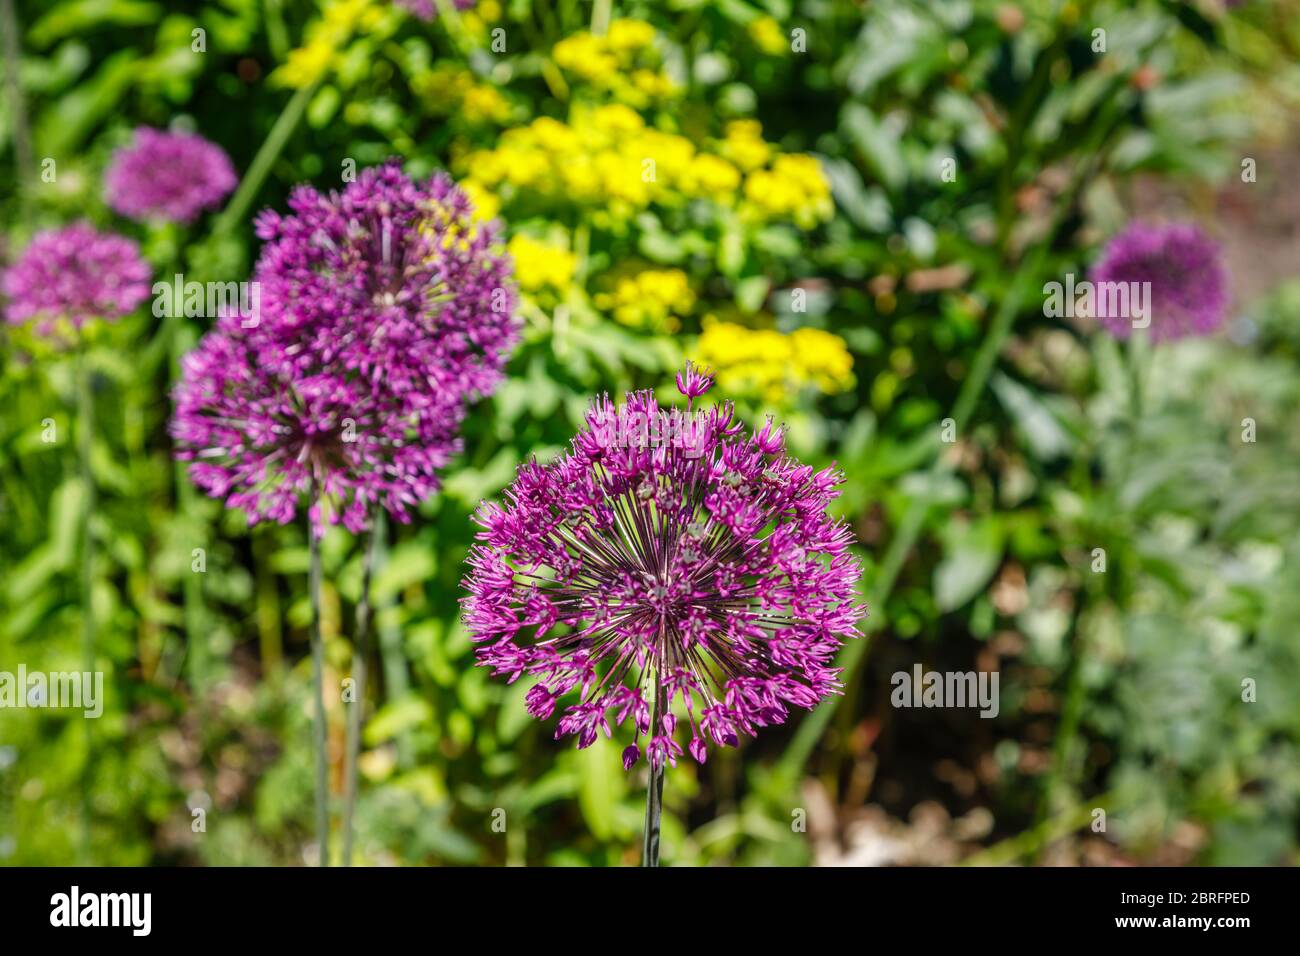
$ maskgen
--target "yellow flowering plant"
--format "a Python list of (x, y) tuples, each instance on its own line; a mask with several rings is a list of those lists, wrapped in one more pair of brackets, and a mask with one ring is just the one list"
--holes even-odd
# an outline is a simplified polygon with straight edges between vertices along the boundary
[[(480, 219), (503, 221), (532, 341), (572, 360), (574, 349), (620, 373), (631, 367), (666, 373), (686, 354), (712, 354), (727, 334), (760, 342), (791, 341), (809, 316), (788, 306), (807, 268), (808, 252), (835, 214), (829, 179), (818, 157), (772, 140), (743, 104), (721, 104), (717, 110), (681, 109), (696, 82), (683, 46), (647, 20), (628, 16), (559, 32), (545, 44), (527, 20), (493, 0), (460, 9), (455, 3), (393, 5), (375, 0), (323, 0), (320, 13), (274, 79), (311, 95), (307, 120), (321, 132), (340, 120), (363, 138), (357, 161), (376, 161), (391, 153), (440, 157), (466, 189)], [(737, 397), (775, 407), (838, 391), (850, 375), (767, 374), (753, 370), (732, 376)], [(771, 16), (750, 19), (743, 42), (774, 58), (789, 50), (786, 36)], [(389, 91), (403, 78), (422, 123), (401, 116)], [(849, 356), (843, 341), (832, 333), (813, 329), (834, 340), (837, 354)], [(702, 320), (718, 314), (728, 320), (707, 332)]]
[[(680, 48), (645, 20), (615, 18), (605, 31), (570, 31), (540, 56), (501, 57), (488, 69), (448, 61), (406, 60), (420, 103), (447, 123), (436, 134), (483, 218), (501, 217), (507, 225), (527, 316), (553, 349), (589, 348), (592, 361), (666, 369), (686, 353), (700, 352), (709, 341), (701, 322), (707, 314), (726, 312), (729, 330), (786, 339), (801, 326), (799, 309), (787, 310), (777, 333), (774, 299), (786, 300), (799, 275), (791, 268), (834, 215), (830, 183), (817, 158), (765, 138), (761, 122), (745, 116), (682, 115), (678, 107), (689, 85)], [(835, 334), (815, 329), (834, 343), (836, 373), (737, 377), (737, 395), (772, 407), (839, 390), (851, 379), (849, 350)], [(530, 119), (511, 106), (540, 103), (547, 108)], [(771, 30), (759, 24), (755, 39), (773, 45)]]

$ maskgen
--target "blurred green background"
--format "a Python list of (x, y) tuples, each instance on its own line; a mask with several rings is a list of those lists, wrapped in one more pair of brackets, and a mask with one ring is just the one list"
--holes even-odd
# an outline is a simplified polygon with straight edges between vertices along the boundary
[[(855, 863), (1295, 864), (1300, 813), (1300, 320), (1299, 6), (1292, 0), (990, 3), (982, 0), (677, 0), (665, 3), (489, 0), (424, 21), (386, 0), (8, 0), (4, 58), (19, 80), (0, 104), (0, 265), (12, 262), (35, 231), (84, 217), (139, 240), (158, 277), (242, 281), (258, 254), (250, 219), (301, 181), (336, 189), (344, 170), (402, 155), (412, 175), (447, 168), (506, 229), (524, 297), (525, 338), (502, 389), (470, 415), (463, 453), (413, 525), (388, 529), (376, 583), (378, 637), (363, 748), (358, 853), (365, 864), (632, 864), (638, 860), (646, 770), (622, 771), (617, 738), (578, 752), (523, 712), (525, 681), (508, 688), (476, 666), (456, 605), (474, 506), (505, 487), (519, 462), (563, 449), (594, 392), (667, 385), (684, 357), (708, 362), (750, 422), (768, 412), (790, 424), (793, 452), (814, 465), (838, 461), (849, 477), (839, 507), (860, 538), (872, 634), (845, 651), (845, 697), (698, 767), (685, 760), (667, 776), (663, 861), (670, 865)], [(301, 864), (312, 860), (305, 539), (303, 527), (256, 527), (187, 487), (165, 435), (177, 359), (210, 324), (204, 319), (155, 319), (148, 308), (94, 332), (89, 353), (96, 400), (93, 602), (108, 703), (97, 722), (46, 710), (0, 710), (0, 864)], [(74, 360), (16, 325), (0, 328), (0, 670), (78, 670), (82, 610)], [(1156, 349), (1138, 415), (1118, 344), (1083, 323), (1043, 316), (1042, 284), (1086, 271), (1102, 241), (1135, 216), (1194, 220), (1222, 242), (1233, 279), (1233, 318), (1221, 335)], [(129, 224), (104, 206), (101, 173), (137, 125), (191, 128), (225, 147), (244, 181), (223, 210), (188, 227)], [(926, 668), (999, 672), (1001, 713), (891, 708), (891, 673)], [(362, 545), (338, 529), (325, 537), (327, 691), (349, 674)], [(331, 784), (340, 803), (346, 706), (330, 691)], [(647, 153), (661, 158), (649, 183), (634, 162)]]

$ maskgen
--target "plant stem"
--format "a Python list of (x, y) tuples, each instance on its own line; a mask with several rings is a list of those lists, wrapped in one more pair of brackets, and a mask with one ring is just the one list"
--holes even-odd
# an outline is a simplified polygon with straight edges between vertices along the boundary
[(435, 0), (435, 6), (438, 12), (438, 22), (444, 29), (456, 50), (463, 58), (467, 58), (470, 52), (470, 46), (465, 34), (459, 12), (450, 0)]
[[(316, 834), (319, 850), (319, 865), (326, 868), (329, 864), (329, 827), (327, 797), (327, 771), (328, 763), (323, 685), (323, 647), (321, 635), (321, 561), (319, 540), (309, 517), (308, 527), (310, 563), (309, 584), (311, 607), (311, 620), (310, 635), (315, 703), (314, 722)], [(313, 479), (311, 495), (313, 511), (318, 502), (318, 489)]]
[[(657, 766), (653, 756), (653, 750), (650, 747), (650, 776), (647, 789), (647, 801), (643, 840), (642, 867), (659, 867), (662, 802), (666, 759), (660, 759)], [(650, 737), (651, 742), (659, 732), (664, 705), (662, 689), (656, 673), (655, 684), (655, 701), (653, 709)]]
[(318, 82), (298, 89), (286, 105), (259, 149), (231, 200), (214, 223), (213, 234), (219, 234), (229, 231), (244, 220), (247, 211), (260, 190), (272, 166), (301, 119), (312, 96), (319, 85)]
[(1077, 611), (1072, 620), (1065, 651), (1066, 681), (1060, 716), (1052, 746), (1052, 765), (1043, 778), (1041, 800), (1036, 817), (1036, 825), (1044, 824), (1059, 809), (1075, 804), (1074, 793), (1078, 765), (1076, 739), (1081, 718), (1085, 694), (1083, 667), (1086, 656), (1086, 642)]
[(607, 33), (611, 18), (612, 0), (594, 0), (590, 32), (596, 36), (603, 36)]
[(1131, 411), (1133, 418), (1133, 435), (1138, 434), (1145, 407), (1144, 393), (1150, 356), (1150, 342), (1144, 331), (1133, 330), (1127, 343), (1127, 362), (1130, 379), (1129, 383), (1131, 392)]
[(78, 363), (78, 429), (77, 442), (80, 477), (83, 487), (84, 505), (82, 515), (82, 591), (83, 603), (82, 649), (85, 669), (93, 671), (95, 659), (95, 628), (92, 603), (94, 545), (91, 520), (96, 504), (96, 492), (91, 465), (93, 437), (93, 378), (83, 350)]
[(11, 136), (20, 193), (25, 204), (27, 198), (27, 188), (33, 173), (33, 161), (28, 130), (25, 101), (19, 73), (20, 65), (19, 25), (12, 0), (0, 0), (0, 32), (3, 36), (3, 57), (5, 62), (6, 88), (10, 116)]
[[(201, 580), (193, 570), (182, 579), (183, 616), (190, 682), (196, 699), (202, 701), (208, 678), (208, 651), (203, 623), (204, 612)], [(183, 317), (178, 314), (164, 320), (168, 325), (166, 333), (171, 357), (169, 368), (169, 384), (179, 381), (184, 357), (191, 344), (187, 336)], [(198, 528), (198, 523), (194, 518), (195, 504), (194, 491), (187, 477), (187, 464), (176, 459), (173, 463), (177, 510), (184, 515), (188, 528)]]
[(343, 824), (343, 866), (351, 866), (353, 842), (353, 820), (358, 784), (358, 762), (367, 677), (367, 659), (370, 651), (371, 611), (370, 594), (377, 538), (375, 523), (378, 518), (373, 507), (371, 513), (371, 529), (368, 534), (363, 559), (361, 591), (356, 614), (356, 643), (353, 654), (354, 698), (348, 712), (346, 753), (345, 758), (345, 804)]
[(274, 59), (279, 62), (284, 62), (287, 57), (290, 48), (287, 28), (284, 18), (282, 6), (283, 0), (265, 0), (265, 18), (268, 40)]
[[(404, 698), (410, 690), (410, 680), (402, 647), (402, 637), (399, 626), (393, 623), (394, 617), (376, 615), (375, 623), (383, 671), (386, 696), (390, 701)], [(371, 532), (375, 540), (375, 567), (383, 566), (387, 550), (387, 522), (386, 511), (379, 509)], [(409, 729), (404, 729), (398, 732), (396, 739), (399, 767), (410, 767), (413, 761), (413, 751)], [(382, 612), (383, 604), (375, 609)]]
[[(92, 519), (96, 504), (96, 492), (91, 462), (94, 420), (93, 374), (87, 358), (87, 348), (83, 343), (76, 365), (77, 388), (78, 392), (77, 439), (79, 474), (83, 492), (83, 507), (81, 517), (82, 546), (81, 553), (82, 631), (81, 636), (83, 668), (88, 678), (95, 671), (95, 624), (93, 607), (94, 559), (94, 545)], [(82, 857), (88, 864), (91, 850), (91, 781), (90, 776), (92, 753), (91, 721), (84, 719), (86, 747), (82, 793)]]

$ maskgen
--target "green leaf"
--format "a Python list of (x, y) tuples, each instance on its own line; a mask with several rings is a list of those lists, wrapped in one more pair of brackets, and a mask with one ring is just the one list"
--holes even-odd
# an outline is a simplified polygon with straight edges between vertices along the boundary
[(1049, 461), (1066, 454), (1072, 450), (1074, 444), (1069, 434), (1044, 403), (1027, 387), (999, 372), (993, 376), (991, 384), (995, 393), (1011, 417), (1032, 454), (1040, 461)]
[(27, 40), (33, 47), (42, 48), (54, 41), (75, 34), (83, 34), (108, 26), (144, 26), (158, 21), (160, 9), (156, 4), (126, 0), (75, 0), (55, 6), (31, 26)]
[(950, 524), (943, 536), (945, 540), (945, 556), (936, 568), (934, 576), (934, 594), (937, 607), (942, 612), (951, 611), (967, 603), (985, 588), (1001, 562), (1003, 546), (1002, 528), (995, 518), (990, 517), (966, 524)]
[(861, 153), (866, 164), (877, 177), (892, 191), (901, 187), (906, 179), (906, 167), (899, 145), (898, 137), (886, 129), (868, 107), (858, 103), (850, 103), (844, 108), (841, 118), (841, 123), (851, 140)]
[(403, 542), (389, 554), (382, 568), (376, 573), (373, 588), (375, 604), (385, 604), (410, 584), (432, 578), (436, 568), (435, 556), (428, 547), (415, 540)]
[(79, 85), (59, 100), (55, 108), (46, 111), (36, 130), (36, 141), (42, 154), (59, 158), (76, 151), (90, 130), (107, 116), (112, 114), (118, 102), (126, 92), (136, 75), (138, 59), (134, 51), (122, 50), (108, 57), (93, 79)]
[(433, 719), (433, 712), (429, 702), (413, 694), (384, 705), (373, 716), (366, 726), (364, 734), (365, 743), (372, 747), (394, 738), (406, 731), (428, 724)]
[(750, 314), (757, 313), (762, 307), (767, 297), (770, 286), (770, 280), (765, 276), (753, 276), (739, 281), (736, 286), (735, 297), (737, 305), (742, 311)]
[(585, 819), (593, 834), (600, 840), (608, 839), (615, 833), (615, 807), (623, 795), (624, 773), (614, 743), (598, 735), (596, 741), (590, 746), (577, 752), (580, 769), (579, 792), (579, 805)]

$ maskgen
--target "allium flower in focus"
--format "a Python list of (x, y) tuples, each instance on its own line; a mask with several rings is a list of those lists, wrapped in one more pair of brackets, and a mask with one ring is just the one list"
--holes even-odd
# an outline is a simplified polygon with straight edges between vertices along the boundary
[[(538, 680), (527, 694), (527, 711), (542, 720), (562, 706), (556, 737), (575, 733), (580, 749), (630, 719), (637, 741), (623, 752), (628, 770), (640, 757), (643, 734), (652, 765), (674, 764), (682, 751), (672, 702), (679, 698), (687, 720), (687, 750), (703, 764), (709, 744), (735, 746), (742, 735), (785, 721), (792, 706), (810, 708), (840, 687), (832, 660), (844, 636), (855, 636), (864, 609), (853, 599), (861, 565), (850, 555), (851, 531), (826, 513), (842, 475), (830, 468), (818, 472), (784, 454), (784, 432), (769, 422), (746, 437), (730, 403), (695, 412), (693, 399), (711, 386), (710, 378), (690, 366), (677, 380), (688, 410), (661, 411), (651, 391), (631, 393), (621, 413), (604, 397), (594, 402), (570, 452), (546, 467), (534, 462), (521, 466), (503, 505), (483, 504), (475, 518), (483, 528), (470, 555), (463, 614), (481, 663), (512, 682), (525, 674)], [(662, 428), (624, 428), (628, 422), (661, 422)], [(652, 727), (652, 708), (662, 715)]]
[(471, 221), (468, 201), (448, 178), (414, 185), (394, 163), (365, 171), (340, 194), (323, 195), (307, 186), (294, 190), (289, 217), (265, 211), (258, 219), (258, 234), (267, 241), (254, 276), (261, 285), (261, 310), (256, 324), (227, 316), (185, 361), (171, 430), (198, 486), (247, 512), (251, 520), (291, 521), (300, 496), (315, 484), (329, 506), (311, 515), (317, 533), (326, 519), (360, 531), (375, 505), (408, 522), (410, 508), (439, 490), (438, 472), (461, 447), (457, 432), (471, 400), (494, 389), (517, 338), (508, 260), (497, 252), (494, 229)]
[(229, 157), (220, 147), (198, 135), (141, 127), (136, 130), (132, 144), (117, 151), (105, 176), (106, 200), (111, 208), (123, 215), (136, 220), (156, 219), (184, 223), (192, 222), (202, 210), (218, 206), (237, 186), (237, 178)]
[(10, 322), (19, 323), (32, 319), (40, 320), (39, 329), (46, 334), (58, 321), (67, 320), (77, 329), (91, 319), (115, 320), (131, 312), (150, 295), (151, 270), (133, 241), (112, 233), (101, 233), (85, 222), (37, 234), (16, 262), (3, 274), (2, 291), (8, 302), (5, 314)]
[[(1222, 262), (1218, 245), (1194, 224), (1153, 225), (1136, 222), (1112, 238), (1088, 275), (1092, 283), (1150, 283), (1150, 326), (1148, 331), (1153, 341), (1172, 340), (1190, 336), (1208, 335), (1221, 326), (1226, 318), (1228, 303), (1228, 273)], [(1133, 316), (1108, 314), (1106, 297), (1098, 295), (1095, 317), (1119, 338), (1126, 338), (1133, 333)]]

